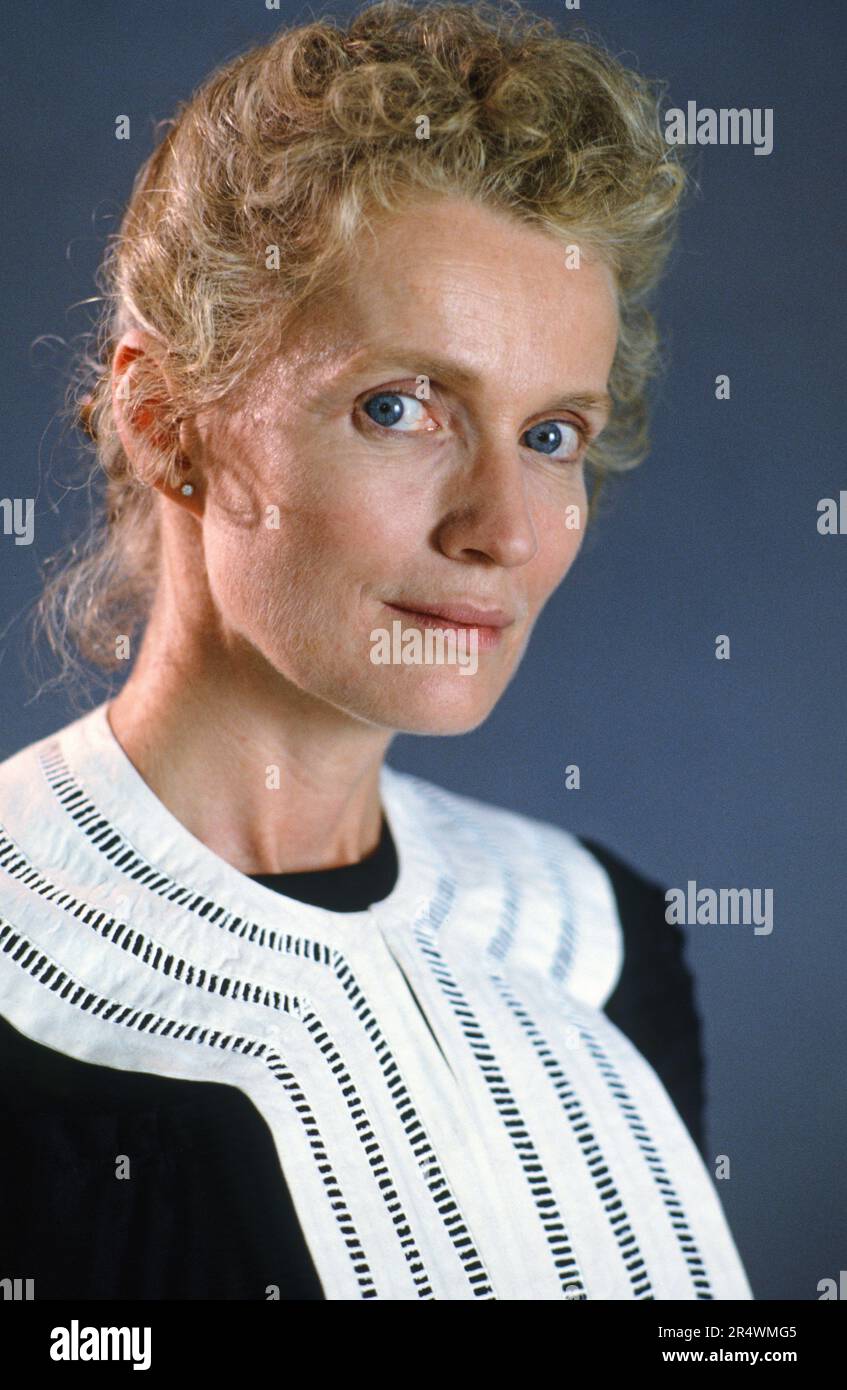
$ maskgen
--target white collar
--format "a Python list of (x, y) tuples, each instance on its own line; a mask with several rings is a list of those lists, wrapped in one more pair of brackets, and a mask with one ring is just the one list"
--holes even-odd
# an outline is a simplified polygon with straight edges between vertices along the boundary
[[(447, 931), (461, 933), (466, 948), (500, 958), (503, 950), (533, 973), (552, 978), (576, 1000), (601, 1008), (621, 976), (623, 940), (614, 894), (605, 870), (574, 836), (557, 827), (446, 789), (383, 763), (380, 772), (380, 795), (398, 854), (399, 876), (391, 894), (362, 911), (341, 913), (285, 896), (242, 873), (198, 839), (159, 800), (128, 757), (110, 726), (105, 702), (0, 765), (0, 792), (8, 834), (39, 869), (58, 861), (68, 882), (109, 884), (113, 909), (129, 913), (144, 880), (173, 902), (191, 902), (193, 920), (237, 922), (237, 932), (289, 929), (313, 942), (348, 953), (365, 950), (374, 925), (383, 933), (406, 933), (422, 914), (437, 913), (444, 897), (459, 897)], [(43, 788), (33, 805), (33, 786)]]

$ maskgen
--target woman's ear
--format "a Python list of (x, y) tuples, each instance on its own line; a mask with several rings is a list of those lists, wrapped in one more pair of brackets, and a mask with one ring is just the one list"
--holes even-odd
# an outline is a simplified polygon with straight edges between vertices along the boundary
[[(198, 480), (190, 472), (191, 465), (180, 450), (180, 425), (173, 415), (173, 390), (163, 363), (164, 354), (161, 344), (143, 330), (131, 329), (122, 335), (115, 350), (112, 365), (112, 396), (114, 419), (122, 447), (138, 478), (197, 515), (202, 514)], [(162, 475), (166, 462), (178, 470), (177, 484), (171, 486)], [(187, 492), (182, 491), (184, 484), (190, 484)]]
[(133, 328), (122, 335), (114, 352), (112, 364), (112, 400), (115, 423), (124, 452), (140, 478), (152, 482), (157, 467), (167, 457), (173, 457), (178, 445), (178, 428), (167, 418), (172, 401), (170, 385), (162, 364), (164, 354), (160, 344), (148, 334)]

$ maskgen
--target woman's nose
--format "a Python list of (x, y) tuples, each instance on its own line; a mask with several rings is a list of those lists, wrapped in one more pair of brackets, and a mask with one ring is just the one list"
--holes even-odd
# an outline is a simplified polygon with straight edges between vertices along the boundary
[(526, 564), (537, 553), (538, 543), (528, 492), (526, 468), (516, 448), (507, 446), (480, 445), (466, 467), (457, 471), (446, 496), (444, 515), (438, 526), (438, 539), (442, 550), (454, 559), (469, 554), (484, 555), (505, 568)]

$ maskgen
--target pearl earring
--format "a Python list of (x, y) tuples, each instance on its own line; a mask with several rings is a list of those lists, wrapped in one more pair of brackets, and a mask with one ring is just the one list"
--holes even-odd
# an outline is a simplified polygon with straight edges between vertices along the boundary
[(192, 495), (194, 491), (194, 487), (192, 483), (187, 482), (182, 485), (180, 490), (182, 494), (188, 496)]

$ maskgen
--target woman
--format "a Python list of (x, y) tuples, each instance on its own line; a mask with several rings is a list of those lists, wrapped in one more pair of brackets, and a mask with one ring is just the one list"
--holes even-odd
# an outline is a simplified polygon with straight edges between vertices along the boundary
[[(644, 390), (655, 363), (655, 328), (645, 303), (667, 251), (684, 175), (661, 134), (655, 92), (603, 52), (513, 8), (385, 5), (365, 9), (343, 31), (323, 22), (284, 32), (215, 73), (182, 110), (140, 174), (108, 261), (99, 368), (82, 413), (107, 479), (107, 523), (45, 592), (40, 614), (70, 673), (69, 634), (85, 658), (130, 674), (118, 696), (2, 764), (0, 992), (7, 1115), (16, 1138), (4, 1149), (5, 1247), (36, 1284), (35, 1296), (386, 1299), (720, 1299), (752, 1296), (714, 1188), (699, 1153), (698, 1027), (678, 932), (664, 924), (661, 890), (565, 831), (399, 773), (383, 761), (395, 733), (460, 734), (483, 722), (515, 673), (539, 613), (578, 555), (588, 514), (587, 481), (635, 464), (645, 451)], [(446, 641), (447, 661), (421, 638)]]

